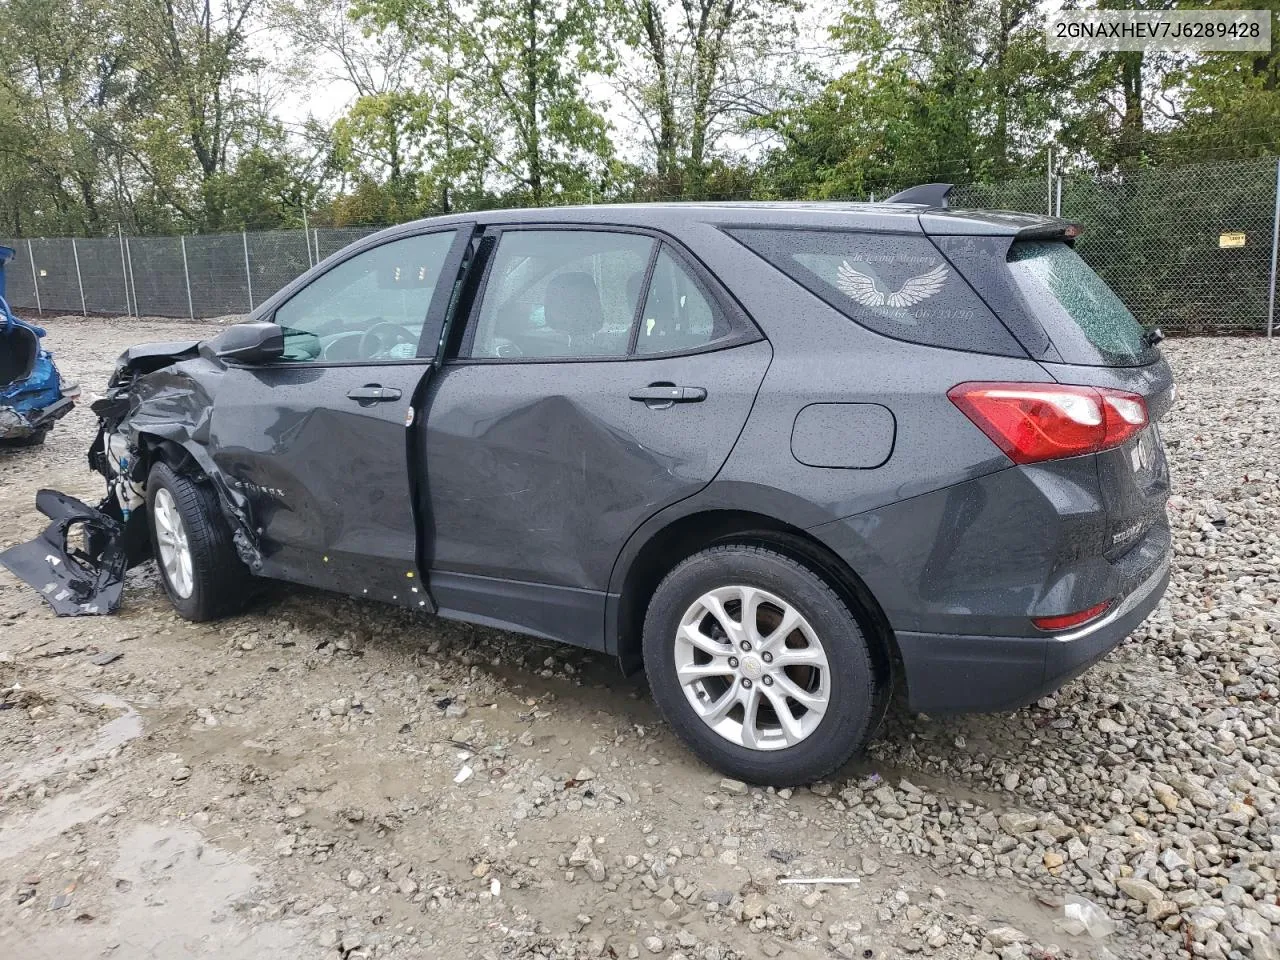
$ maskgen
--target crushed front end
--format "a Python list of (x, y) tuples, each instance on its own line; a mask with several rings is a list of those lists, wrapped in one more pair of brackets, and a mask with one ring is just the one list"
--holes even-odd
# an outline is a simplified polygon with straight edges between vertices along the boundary
[(129, 349), (119, 358), (104, 395), (90, 405), (100, 424), (87, 455), (88, 465), (106, 479), (106, 496), (94, 507), (52, 490), (39, 491), (36, 506), (51, 522), (37, 538), (0, 553), (0, 563), (38, 591), (60, 616), (111, 614), (120, 604), (125, 570), (151, 557), (151, 539), (146, 513), (147, 472), (158, 459), (207, 480), (217, 492), (243, 561), (253, 570), (260, 566), (247, 500), (223, 483), (205, 447), (211, 398), (208, 392), (208, 364), (200, 361), (198, 341), (143, 344)]

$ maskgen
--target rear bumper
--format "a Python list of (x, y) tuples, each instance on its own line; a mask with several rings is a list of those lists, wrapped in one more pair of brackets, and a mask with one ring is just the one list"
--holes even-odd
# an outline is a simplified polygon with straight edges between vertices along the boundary
[(40, 409), (21, 411), (9, 406), (0, 406), (0, 439), (21, 439), (27, 437), (48, 426), (71, 411), (76, 403), (74, 397), (64, 396), (48, 406)]
[(1167, 555), (1152, 573), (1099, 622), (1063, 634), (1021, 637), (951, 635), (899, 631), (897, 638), (903, 662), (910, 708), (922, 712), (988, 712), (1014, 709), (1030, 703), (1080, 674), (1110, 652), (1153, 611), (1163, 596), (1170, 578), (1170, 561)]

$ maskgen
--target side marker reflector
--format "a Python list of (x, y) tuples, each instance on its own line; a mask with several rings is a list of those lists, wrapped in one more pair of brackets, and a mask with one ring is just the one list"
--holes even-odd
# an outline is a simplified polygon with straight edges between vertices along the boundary
[(1032, 622), (1038, 629), (1046, 631), (1059, 631), (1084, 624), (1095, 619), (1105, 612), (1111, 605), (1111, 601), (1104, 601), (1084, 610), (1075, 613), (1058, 616), (1032, 618)]

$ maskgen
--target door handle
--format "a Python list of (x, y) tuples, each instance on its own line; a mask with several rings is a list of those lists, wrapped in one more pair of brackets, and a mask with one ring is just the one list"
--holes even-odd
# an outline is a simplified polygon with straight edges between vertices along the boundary
[(386, 387), (376, 384), (367, 384), (351, 389), (347, 394), (348, 398), (364, 403), (390, 402), (400, 399), (402, 390), (392, 387)]
[(652, 405), (667, 405), (675, 403), (701, 402), (706, 399), (707, 393), (706, 388), (672, 385), (674, 384), (651, 384), (651, 385), (633, 390), (630, 394), (630, 399), (645, 402)]

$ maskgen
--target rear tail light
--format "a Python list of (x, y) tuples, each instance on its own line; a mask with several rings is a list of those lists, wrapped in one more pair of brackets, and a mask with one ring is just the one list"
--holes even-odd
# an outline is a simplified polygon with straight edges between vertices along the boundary
[(1148, 421), (1146, 402), (1140, 395), (1112, 389), (1069, 385), (1021, 383), (962, 383), (948, 391), (948, 398), (1015, 463), (1023, 464), (1093, 453), (1123, 444), (1144, 428)]
[(1081, 611), (1066, 615), (1032, 618), (1032, 623), (1039, 629), (1045, 631), (1059, 631), (1084, 624), (1095, 619), (1104, 613), (1110, 606), (1110, 601), (1104, 601)]

